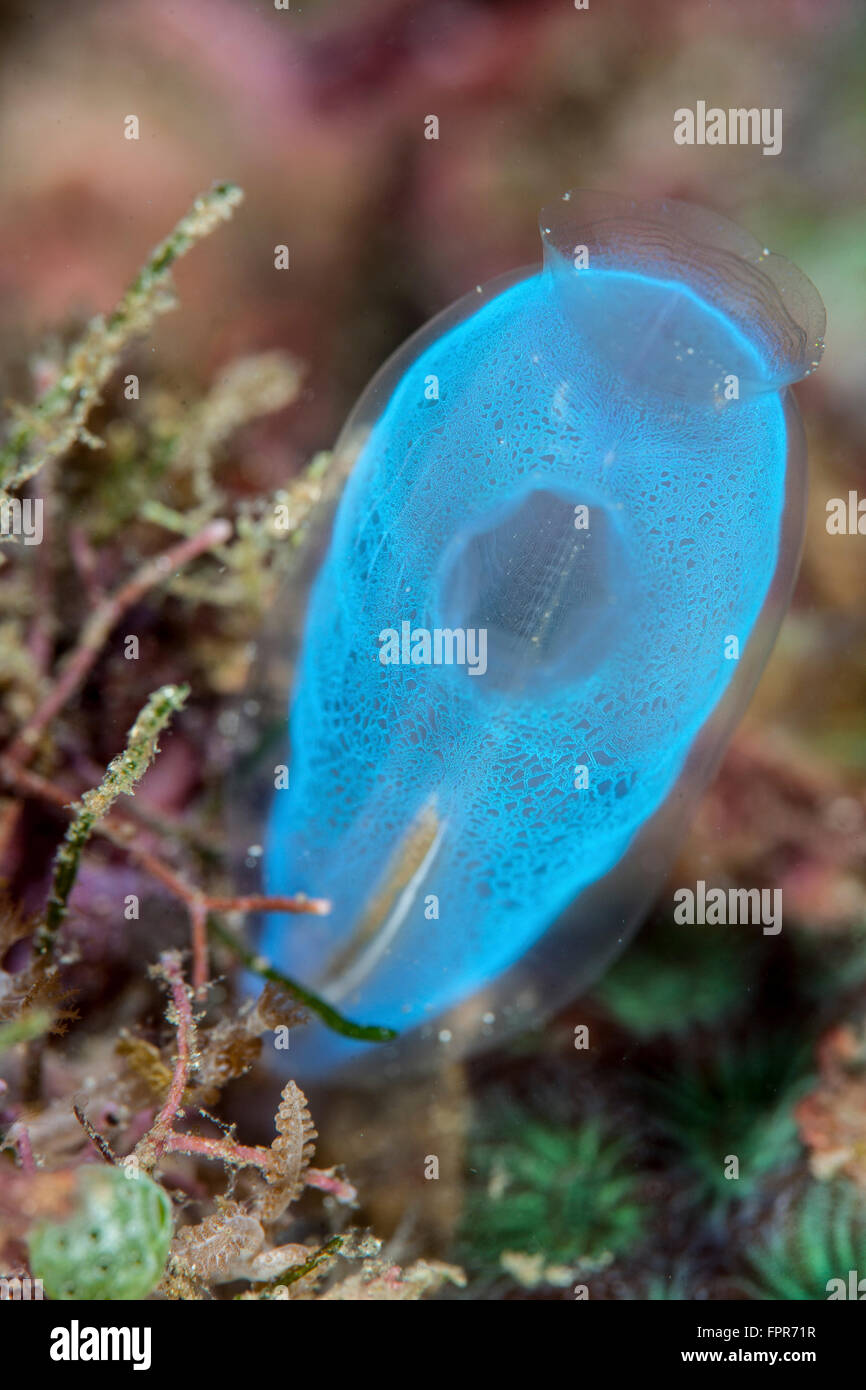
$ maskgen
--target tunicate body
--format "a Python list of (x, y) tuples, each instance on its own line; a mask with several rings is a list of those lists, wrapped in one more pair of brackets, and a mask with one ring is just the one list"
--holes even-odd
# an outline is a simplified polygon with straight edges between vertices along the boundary
[[(658, 891), (690, 812), (758, 678), (790, 596), (804, 527), (805, 449), (790, 384), (814, 369), (821, 354), (824, 314), (817, 292), (800, 272), (724, 219), (685, 204), (571, 194), (541, 213), (544, 267), (516, 273), (470, 294), (409, 340), (368, 387), (344, 429), (336, 452), (353, 463), (300, 633), (290, 720), (289, 786), (272, 792), (264, 849), (264, 889), (328, 898), (333, 910), (325, 917), (267, 916), (258, 942), (263, 953), (354, 1019), (395, 1027), (421, 1050), (461, 1049), (543, 1017), (587, 984), (621, 946)], [(323, 1034), (305, 1047), (312, 1067), (324, 1070), (351, 1056), (351, 1045)]]

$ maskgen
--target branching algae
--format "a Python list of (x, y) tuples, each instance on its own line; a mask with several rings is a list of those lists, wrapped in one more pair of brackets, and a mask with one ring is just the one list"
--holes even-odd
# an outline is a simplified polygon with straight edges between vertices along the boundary
[(290, 784), (273, 795), (264, 860), (269, 893), (305, 892), (333, 900), (329, 918), (265, 922), (261, 949), (340, 1007), (442, 1046), (537, 1020), (597, 975), (632, 930), (659, 884), (694, 799), (705, 784), (766, 660), (793, 584), (803, 529), (806, 450), (789, 385), (818, 366), (825, 315), (815, 288), (792, 266), (724, 219), (685, 204), (568, 194), (541, 214), (544, 269), (513, 273), (463, 299), (412, 337), (369, 385), (344, 428), (337, 451), (354, 462), (310, 601), (300, 647), (291, 717)]

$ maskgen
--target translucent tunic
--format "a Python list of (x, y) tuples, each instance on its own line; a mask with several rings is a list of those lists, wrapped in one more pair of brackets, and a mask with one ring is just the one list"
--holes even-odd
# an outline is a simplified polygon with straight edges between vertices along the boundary
[(261, 950), (350, 1013), (406, 1031), (470, 999), (458, 1020), (470, 1045), (496, 1005), (516, 1023), (536, 1020), (597, 973), (639, 916), (766, 657), (794, 576), (802, 526), (802, 451), (796, 411), (784, 386), (817, 365), (822, 327), (821, 301), (801, 274), (730, 225), (695, 208), (569, 195), (542, 215), (545, 269), (468, 297), (409, 342), (363, 396), (340, 441), (356, 460), (307, 609), (291, 712), (291, 785), (272, 796), (265, 851), (266, 891), (328, 897), (334, 911), (325, 919), (271, 918), (264, 925)]

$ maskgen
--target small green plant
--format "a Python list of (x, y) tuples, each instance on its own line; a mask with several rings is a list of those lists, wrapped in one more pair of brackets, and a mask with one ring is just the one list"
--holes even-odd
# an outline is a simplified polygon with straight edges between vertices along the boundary
[(618, 1298), (630, 1301), (689, 1301), (694, 1295), (690, 1292), (689, 1273), (678, 1267), (673, 1273), (666, 1275), (656, 1273), (648, 1275), (640, 1282), (629, 1287), (623, 1292), (618, 1293)]
[(41, 1224), (30, 1233), (28, 1242), (33, 1276), (42, 1280), (46, 1293), (55, 1300), (136, 1300), (145, 1298), (159, 1282), (168, 1256), (173, 1230), (171, 1202), (164, 1190), (146, 1175), (118, 1167), (86, 1166), (79, 1169), (76, 1203), (68, 1219)]
[(642, 1040), (664, 1034), (681, 1035), (694, 1025), (711, 1025), (735, 1010), (746, 996), (749, 980), (749, 953), (740, 946), (733, 948), (730, 936), (712, 928), (685, 931), (667, 923), (660, 931), (651, 931), (646, 940), (641, 939), (612, 968), (595, 989), (595, 995), (621, 1026)]
[(786, 1205), (780, 1212), (770, 1233), (763, 1243), (748, 1251), (747, 1262), (756, 1279), (746, 1281), (746, 1289), (755, 1299), (812, 1300), (828, 1298), (834, 1287), (830, 1281), (841, 1280), (846, 1291), (852, 1271), (858, 1278), (866, 1276), (866, 1199), (858, 1189), (843, 1180), (825, 1183), (812, 1182), (795, 1206)]
[(632, 1245), (643, 1233), (636, 1179), (626, 1170), (625, 1145), (611, 1138), (600, 1121), (588, 1120), (573, 1126), (549, 1123), (532, 1116), (519, 1106), (502, 1104), (486, 1117), (482, 1132), (469, 1151), (474, 1175), (466, 1197), (463, 1216), (463, 1256), (468, 1264), (489, 1270), (500, 1266), (503, 1255), (517, 1253), (542, 1256), (548, 1266), (601, 1262)]
[(717, 1055), (705, 1060), (685, 1060), (669, 1075), (649, 1081), (649, 1095), (660, 1131), (676, 1146), (691, 1177), (694, 1200), (716, 1210), (730, 1202), (755, 1196), (763, 1178), (793, 1162), (801, 1150), (792, 1108), (808, 1081), (807, 1050), (793, 1039), (779, 1038), (770, 1043), (738, 1046), (725, 1042)]

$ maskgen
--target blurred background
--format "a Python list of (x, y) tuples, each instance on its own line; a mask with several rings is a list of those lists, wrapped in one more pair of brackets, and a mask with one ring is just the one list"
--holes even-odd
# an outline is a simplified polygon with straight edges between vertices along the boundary
[[(56, 5), (5, 5), (5, 53), (0, 116), (2, 209), (0, 270), (6, 339), (29, 338), (62, 316), (109, 306), (142, 258), (198, 192), (219, 177), (238, 181), (248, 194), (244, 216), (179, 272), (187, 314), (155, 344), (161, 359), (208, 376), (225, 360), (253, 347), (286, 346), (309, 363), (308, 396), (288, 431), (287, 452), (329, 444), (361, 385), (409, 331), (477, 283), (538, 257), (537, 212), (568, 187), (600, 188), (638, 198), (672, 196), (715, 207), (791, 258), (821, 287), (833, 328), (818, 390), (833, 412), (862, 427), (862, 403), (864, 52), (863, 6), (838, 0), (773, 0), (764, 5), (621, 1), (579, 11), (569, 1), (351, 0), (274, 6), (240, 0)], [(701, 100), (718, 105), (783, 108), (783, 152), (765, 157), (759, 147), (686, 147), (673, 142), (673, 111)], [(291, 273), (273, 275), (273, 246), (290, 246)], [(124, 139), (124, 117), (138, 116), (140, 139)], [(425, 116), (439, 117), (439, 140), (425, 139)]]
[[(798, 1221), (840, 1205), (865, 1257), (858, 1195), (866, 1180), (866, 961), (862, 944), (866, 915), (866, 536), (829, 536), (825, 525), (827, 500), (866, 490), (866, 96), (866, 10), (852, 0), (592, 1), (581, 11), (568, 0), (293, 0), (289, 10), (247, 0), (95, 0), (70, 6), (9, 0), (0, 19), (4, 51), (0, 103), (0, 358), (6, 395), (19, 394), (47, 338), (111, 308), (143, 259), (204, 187), (229, 178), (246, 190), (242, 210), (176, 270), (183, 311), (160, 322), (141, 354), (141, 369), (182, 400), (201, 394), (227, 364), (242, 355), (283, 348), (304, 365), (304, 388), (292, 406), (246, 427), (233, 460), (232, 489), (240, 496), (276, 489), (333, 440), (364, 382), (411, 331), (480, 282), (540, 257), (537, 210), (571, 186), (692, 201), (724, 213), (801, 267), (820, 290), (829, 315), (822, 369), (797, 390), (810, 447), (811, 497), (804, 561), (792, 609), (763, 682), (685, 846), (676, 881), (770, 883), (783, 889), (789, 934), (732, 948), (724, 929), (683, 937), (659, 908), (634, 947), (594, 994), (542, 1035), (453, 1074), (437, 1094), (440, 1134), (454, 1137), (454, 1171), (433, 1197), (410, 1162), (393, 1168), (394, 1113), (345, 1123), (341, 1152), (380, 1227), (424, 1233), (419, 1244), (457, 1255), (474, 1276), (470, 1297), (570, 1297), (576, 1269), (590, 1270), (594, 1297), (825, 1296), (796, 1290)], [(783, 108), (783, 151), (770, 157), (757, 146), (677, 146), (673, 112), (702, 100), (719, 107)], [(735, 1199), (717, 1173), (732, 1130), (754, 1161)], [(590, 1020), (598, 1040), (577, 1084), (574, 1080), (573, 1024)], [(274, 272), (274, 246), (289, 246), (290, 270)], [(815, 1253), (800, 1289), (821, 1286)], [(123, 138), (128, 116), (139, 119), (139, 139)], [(438, 117), (438, 140), (424, 138), (428, 116)]]

